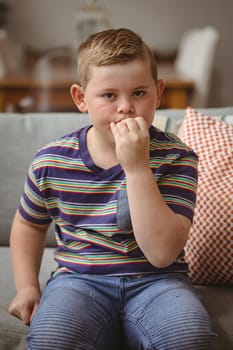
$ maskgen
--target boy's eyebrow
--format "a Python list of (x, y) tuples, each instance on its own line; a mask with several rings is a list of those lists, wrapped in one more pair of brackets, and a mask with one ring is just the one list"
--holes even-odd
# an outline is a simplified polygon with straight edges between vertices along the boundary
[[(112, 87), (114, 88), (105, 87), (107, 88), (103, 87), (99, 87), (99, 91), (118, 91), (119, 89)], [(139, 85), (141, 86), (137, 86), (132, 89), (133, 90), (143, 89), (147, 89), (149, 87), (146, 85)]]
[(109, 88), (99, 87), (97, 91), (97, 93), (101, 93), (99, 94), (106, 93), (115, 92), (119, 90), (113, 88)]
[(133, 89), (144, 89), (148, 88), (148, 85), (141, 85), (143, 86), (139, 86)]

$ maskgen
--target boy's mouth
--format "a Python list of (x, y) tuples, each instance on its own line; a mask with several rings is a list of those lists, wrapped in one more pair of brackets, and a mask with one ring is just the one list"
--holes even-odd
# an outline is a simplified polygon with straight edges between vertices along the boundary
[(128, 115), (125, 115), (120, 119), (115, 122), (116, 124), (122, 121), (123, 120), (131, 118), (135, 118), (138, 116), (134, 114), (132, 115), (126, 114)]

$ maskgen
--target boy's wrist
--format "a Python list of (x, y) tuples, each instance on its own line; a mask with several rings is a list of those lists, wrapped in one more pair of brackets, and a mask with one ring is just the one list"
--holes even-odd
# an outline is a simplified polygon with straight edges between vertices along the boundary
[(40, 288), (37, 284), (37, 286), (35, 285), (24, 285), (26, 286), (21, 286), (17, 288), (16, 287), (17, 294), (19, 294), (27, 292), (33, 292), (33, 293), (35, 292), (40, 294), (41, 293)]
[(131, 177), (138, 178), (142, 177), (144, 178), (148, 176), (151, 177), (152, 173), (151, 169), (148, 165), (144, 165), (140, 166), (138, 165), (134, 167), (129, 167), (128, 169), (124, 169), (124, 170), (126, 177), (127, 178)]
[(22, 291), (20, 290), (32, 289), (40, 291), (39, 279), (32, 279), (22, 280), (16, 279), (15, 285), (17, 293), (18, 292)]

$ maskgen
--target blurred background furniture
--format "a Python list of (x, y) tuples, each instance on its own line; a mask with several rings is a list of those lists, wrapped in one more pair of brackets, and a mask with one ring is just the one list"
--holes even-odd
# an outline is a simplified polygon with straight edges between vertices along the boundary
[(0, 112), (16, 111), (23, 112), (30, 111), (34, 112), (55, 111), (74, 111), (75, 107), (70, 96), (69, 91), (71, 84), (76, 81), (77, 74), (76, 71), (76, 52), (71, 47), (62, 47), (58, 48), (54, 48), (42, 53), (30, 50), (25, 54), (26, 58), (25, 66), (18, 72), (7, 72), (0, 80)]
[(158, 72), (159, 78), (163, 79), (165, 86), (160, 105), (160, 108), (184, 108), (191, 104), (192, 98), (195, 91), (195, 82), (192, 78), (184, 77), (180, 76), (174, 69), (174, 64), (168, 63), (158, 63)]
[[(75, 109), (71, 99), (69, 92), (70, 87), (73, 82), (76, 81), (77, 73), (77, 51), (69, 47), (62, 47), (50, 50), (43, 55), (37, 61), (32, 71), (32, 81), (33, 83), (31, 87), (32, 105), (32, 109), (38, 112), (57, 111), (70, 111)], [(22, 110), (24, 108), (23, 104), (26, 100), (21, 100), (19, 106)], [(37, 89), (33, 88), (37, 85)]]
[[(5, 31), (0, 30), (0, 48), (3, 41), (8, 49), (8, 68), (3, 68), (2, 75), (0, 74), (0, 111), (41, 112), (71, 112), (76, 110), (69, 93), (70, 86), (77, 81), (76, 56), (77, 50), (71, 47), (61, 47), (49, 49), (42, 53), (35, 55), (34, 60), (26, 61), (25, 66), (20, 70), (17, 64), (17, 57), (9, 40), (4, 39), (6, 35)], [(191, 104), (194, 107), (207, 107), (209, 102), (208, 99), (210, 91), (213, 71), (216, 53), (219, 41), (219, 33), (214, 27), (209, 26), (202, 28), (195, 28), (184, 33), (177, 48), (176, 56), (173, 56), (173, 61), (161, 60), (158, 59), (158, 72), (159, 78), (163, 79), (165, 84), (165, 89), (162, 98), (160, 108), (184, 108)], [(2, 52), (0, 49), (0, 72), (1, 74), (1, 56)]]
[[(14, 111), (23, 112), (71, 112), (77, 110), (71, 98), (69, 91), (72, 83), (77, 82), (77, 73), (76, 52), (73, 48), (67, 47), (61, 47), (48, 50), (42, 54), (37, 54), (31, 53), (23, 70), (18, 72), (10, 72), (5, 74), (0, 80), (0, 112), (10, 112)], [(173, 69), (168, 69), (162, 65), (159, 65), (159, 70), (162, 74), (165, 84), (165, 88), (161, 103), (161, 108), (185, 108), (190, 102), (195, 85), (192, 79), (178, 76)]]
[(219, 31), (211, 26), (200, 28), (195, 28), (184, 33), (179, 44), (177, 55), (175, 62), (175, 71), (179, 77), (193, 80), (195, 83), (195, 90), (191, 100), (191, 105), (194, 107), (207, 107), (209, 94), (211, 85), (211, 81), (217, 48), (219, 40)]
[(13, 74), (19, 72), (20, 69), (18, 53), (17, 52), (17, 46), (13, 43), (6, 30), (2, 28), (0, 28), (0, 78), (1, 78), (8, 74)]
[(75, 40), (74, 47), (77, 48), (80, 44), (82, 42), (88, 38), (92, 34), (110, 28), (109, 16), (107, 12), (105, 7), (99, 5), (96, 0), (84, 0), (83, 5), (78, 8), (75, 18)]
[[(33, 54), (32, 49), (29, 56), (21, 54), (21, 61), (19, 53), (4, 28), (0, 28), (0, 112), (71, 112), (77, 110), (70, 96), (69, 90), (72, 83), (77, 82), (76, 61), (77, 47), (73, 46), (55, 47)], [(183, 33), (174, 55), (170, 55), (170, 61), (163, 57), (158, 57), (157, 52), (154, 53), (158, 59), (158, 77), (164, 80), (165, 88), (162, 98), (160, 108), (184, 108), (190, 105), (194, 107), (209, 107), (209, 98), (216, 54), (220, 36), (218, 30), (212, 26), (206, 26), (202, 28), (193, 28)], [(76, 16), (76, 44), (94, 32), (105, 29), (109, 26), (108, 19), (105, 9), (97, 5), (95, 1), (87, 0), (78, 10)]]

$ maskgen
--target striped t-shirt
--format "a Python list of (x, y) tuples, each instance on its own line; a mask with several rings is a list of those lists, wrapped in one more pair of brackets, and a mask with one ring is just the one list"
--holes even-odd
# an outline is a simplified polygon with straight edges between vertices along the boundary
[[(187, 265), (184, 260), (183, 251), (172, 265), (165, 268), (159, 269), (151, 265), (145, 257), (135, 241), (131, 223), (127, 195), (127, 185), (124, 172), (119, 164), (107, 169), (102, 169), (94, 164), (89, 154), (86, 142), (87, 126), (61, 138), (45, 146), (38, 152), (29, 169), (24, 191), (19, 204), (19, 211), (23, 217), (33, 223), (44, 224), (53, 221), (55, 225), (55, 232), (57, 243), (55, 254), (55, 259), (58, 264), (58, 272), (73, 272), (93, 274), (131, 274), (152, 273), (174, 271), (187, 271)], [(150, 166), (163, 198), (169, 207), (175, 212), (186, 216), (192, 221), (196, 198), (197, 176), (197, 158), (194, 152), (173, 135), (159, 130), (151, 125), (150, 130)]]

